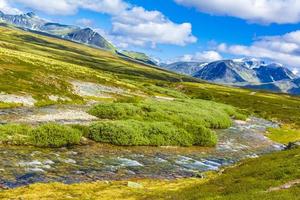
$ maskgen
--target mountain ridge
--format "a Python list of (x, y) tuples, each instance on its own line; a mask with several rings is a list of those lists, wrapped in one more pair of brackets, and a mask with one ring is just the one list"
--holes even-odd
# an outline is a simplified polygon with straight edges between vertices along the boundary
[(300, 95), (300, 78), (291, 72), (288, 68), (283, 65), (279, 63), (267, 63), (261, 60), (256, 59), (252, 58), (245, 58), (241, 59), (231, 59), (215, 61), (210, 63), (204, 64), (201, 62), (192, 62), (200, 67), (195, 72), (189, 62), (180, 62), (169, 64), (163, 68), (180, 73), (186, 74), (197, 78), (211, 82), (222, 84), (231, 85), (248, 88), (259, 90), (266, 90), (274, 92), (281, 92), (293, 94)]
[(43, 32), (49, 34), (73, 41), (81, 43), (108, 50), (115, 50), (115, 47), (103, 37), (98, 33), (90, 28), (81, 28), (77, 26), (72, 25), (68, 25), (52, 22), (38, 17), (35, 13), (31, 12), (23, 14), (17, 15), (7, 15), (0, 11), (0, 21), (15, 25), (16, 26), (22, 28), (30, 29), (30, 30)]

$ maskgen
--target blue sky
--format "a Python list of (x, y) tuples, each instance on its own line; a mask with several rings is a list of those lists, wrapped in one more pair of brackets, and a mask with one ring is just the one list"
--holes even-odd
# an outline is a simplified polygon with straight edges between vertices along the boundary
[(253, 57), (283, 63), (296, 72), (300, 70), (300, 30), (300, 2), (296, 0), (191, 0), (61, 0), (57, 1), (49, 0), (0, 0), (0, 9), (10, 12), (23, 12), (34, 11), (40, 16), (49, 20), (67, 24), (75, 24), (83, 26), (90, 26), (101, 33), (120, 48), (141, 51), (164, 61), (174, 61), (178, 60), (191, 61), (211, 61), (223, 58), (230, 58)]

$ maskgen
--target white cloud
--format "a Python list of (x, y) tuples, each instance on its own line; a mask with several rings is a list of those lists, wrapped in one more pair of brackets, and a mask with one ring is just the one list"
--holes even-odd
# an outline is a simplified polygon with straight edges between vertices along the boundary
[(121, 0), (61, 0), (57, 1), (53, 0), (10, 0), (10, 2), (18, 3), (19, 4), (23, 6), (27, 7), (50, 14), (63, 15), (68, 15), (75, 14), (78, 10), (79, 8), (86, 9), (98, 12), (110, 14), (116, 14), (122, 11), (128, 7), (128, 4), (124, 2)]
[(244, 56), (261, 58), (268, 59), (284, 64), (299, 70), (300, 68), (300, 30), (285, 34), (281, 36), (271, 36), (261, 37), (248, 46), (242, 45), (228, 45), (224, 43), (219, 45), (216, 49), (221, 52), (227, 53), (235, 55), (240, 55)]
[[(167, 44), (184, 46), (189, 43), (193, 43), (197, 41), (197, 38), (192, 35), (192, 25), (189, 23), (177, 23), (173, 22), (166, 17), (159, 11), (148, 11), (141, 7), (133, 6), (122, 0), (62, 0), (58, 1), (50, 0), (10, 0), (8, 1), (17, 4), (21, 7), (24, 7), (54, 15), (73, 15), (80, 9), (85, 9), (107, 14), (111, 15), (112, 19), (112, 30), (107, 35), (111, 41), (120, 47), (125, 48), (129, 45), (141, 46), (155, 48), (157, 44)], [(85, 19), (81, 19), (77, 21), (77, 23), (84, 26), (92, 26), (92, 21)], [(6, 0), (0, 0), (4, 5), (8, 5)]]
[(0, 11), (1, 11), (7, 14), (20, 14), (21, 12), (20, 10), (15, 8), (11, 7), (7, 1), (5, 0), (0, 0)]
[(222, 56), (216, 51), (205, 51), (201, 52), (198, 52), (193, 55), (189, 54), (187, 54), (183, 56), (178, 60), (188, 62), (194, 61), (201, 62), (212, 62), (217, 60), (221, 60), (222, 58)]
[(148, 11), (141, 7), (135, 7), (124, 11), (118, 15), (115, 15), (112, 19), (112, 35), (116, 36), (116, 40), (125, 43), (143, 46), (150, 44), (153, 48), (158, 44), (170, 44), (183, 46), (189, 43), (193, 43), (197, 41), (196, 37), (192, 36), (192, 27), (190, 23), (186, 23), (178, 24), (173, 22), (168, 19), (161, 13), (157, 11)]
[(90, 19), (85, 18), (81, 18), (81, 19), (76, 20), (76, 24), (86, 27), (89, 27), (93, 25), (94, 23), (94, 21)]
[(261, 23), (265, 24), (274, 23), (282, 24), (287, 23), (295, 23), (300, 22), (300, 0), (208, 0), (173, 0), (179, 4), (190, 7), (194, 7), (200, 11), (203, 12), (215, 15), (220, 15), (231, 16), (247, 20), (247, 21)]

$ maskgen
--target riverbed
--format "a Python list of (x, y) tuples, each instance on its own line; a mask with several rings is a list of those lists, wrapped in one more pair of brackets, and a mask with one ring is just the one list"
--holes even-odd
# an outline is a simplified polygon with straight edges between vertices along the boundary
[(267, 153), (282, 150), (284, 146), (271, 141), (263, 135), (268, 127), (277, 127), (277, 124), (266, 120), (252, 117), (246, 121), (234, 121), (234, 124), (231, 128), (223, 130), (217, 130), (219, 140), (217, 146), (213, 148), (191, 147), (187, 148), (179, 147), (120, 147), (104, 144), (93, 143), (86, 145), (67, 148), (45, 149), (31, 147), (5, 146), (0, 146), (0, 184), (10, 188), (26, 185), (39, 182), (59, 182), (68, 183), (88, 182), (100, 180), (118, 180), (142, 178), (151, 178), (168, 179), (192, 177), (203, 177), (202, 172), (210, 170), (218, 170), (225, 166), (231, 165), (243, 159), (250, 158), (254, 158)]

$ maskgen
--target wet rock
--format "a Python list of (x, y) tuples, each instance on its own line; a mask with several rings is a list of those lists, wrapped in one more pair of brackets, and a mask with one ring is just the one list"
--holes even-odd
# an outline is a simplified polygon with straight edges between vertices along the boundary
[(127, 186), (131, 188), (137, 188), (138, 189), (143, 188), (143, 185), (139, 183), (128, 181)]
[(43, 163), (43, 164), (47, 165), (51, 165), (56, 163), (51, 160), (45, 160)]
[(64, 159), (62, 160), (64, 163), (71, 164), (76, 164), (76, 161), (72, 159)]
[(39, 166), (43, 164), (39, 161), (37, 160), (33, 160), (35, 161), (27, 162), (19, 162), (19, 166), (23, 167), (34, 166)]
[(83, 171), (75, 171), (75, 174), (81, 175), (86, 173)]
[(202, 179), (206, 178), (206, 177), (203, 173), (199, 173), (199, 172), (195, 174), (195, 177)]
[(118, 162), (119, 161), (121, 166), (126, 167), (140, 167), (144, 165), (142, 164), (137, 161), (125, 158), (118, 158)]
[(287, 145), (285, 149), (288, 150), (298, 148), (300, 147), (300, 141), (295, 141), (297, 142), (291, 142)]
[(43, 169), (39, 168), (28, 168), (27, 171), (32, 172), (40, 172), (41, 173), (45, 172)]
[(10, 189), (8, 187), (2, 184), (0, 184), (0, 190), (5, 190)]

